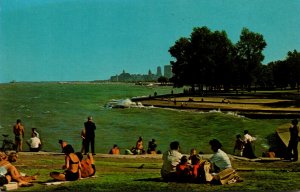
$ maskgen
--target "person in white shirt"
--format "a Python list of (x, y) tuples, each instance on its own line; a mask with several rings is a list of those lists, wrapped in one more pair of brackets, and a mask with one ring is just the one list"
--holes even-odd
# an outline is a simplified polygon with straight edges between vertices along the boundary
[(36, 133), (33, 132), (32, 135), (32, 137), (28, 140), (26, 142), (30, 148), (30, 152), (37, 152), (39, 151), (41, 146), (41, 142), (39, 138), (37, 137)]
[(222, 145), (218, 140), (214, 139), (209, 142), (210, 146), (211, 144), (211, 149), (212, 149), (214, 153), (212, 157), (208, 160), (213, 164), (213, 168), (212, 166), (214, 172), (219, 172), (226, 169), (227, 168), (232, 168), (230, 160), (228, 156), (225, 152), (221, 150)]
[(244, 130), (244, 138), (243, 138), (245, 145), (243, 152), (243, 156), (251, 159), (256, 158), (255, 153), (254, 155), (253, 143), (256, 139), (257, 138), (253, 137), (250, 135), (248, 130)]
[(179, 142), (175, 141), (174, 141), (170, 143), (170, 150), (166, 151), (163, 155), (162, 160), (163, 158), (163, 164), (161, 170), (161, 174), (162, 178), (166, 181), (175, 181), (177, 177), (176, 172), (176, 167), (179, 163), (183, 155), (179, 152)]
[(210, 159), (204, 164), (204, 168), (205, 178), (206, 182), (219, 181), (220, 183), (220, 173), (222, 176), (224, 172), (232, 171), (233, 174), (234, 172), (234, 170), (232, 168), (231, 162), (228, 155), (223, 151), (221, 150), (222, 144), (216, 139), (212, 139), (214, 140), (210, 140), (209, 143), (211, 146), (211, 148), (214, 153)]

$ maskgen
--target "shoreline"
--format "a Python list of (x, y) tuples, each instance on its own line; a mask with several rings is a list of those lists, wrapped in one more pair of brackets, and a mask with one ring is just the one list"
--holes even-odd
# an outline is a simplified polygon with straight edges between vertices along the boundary
[[(293, 102), (297, 104), (298, 101), (284, 98), (263, 98), (260, 96), (249, 98), (245, 97), (245, 95), (241, 96), (210, 96), (202, 97), (196, 96), (170, 95), (161, 95), (154, 97), (148, 97), (132, 98), (131, 100), (135, 102), (141, 102), (143, 105), (148, 107), (151, 106), (159, 108), (166, 108), (170, 109), (186, 111), (203, 112), (223, 112), (232, 113), (249, 118), (258, 119), (287, 119), (300, 118), (300, 106), (293, 106)], [(282, 105), (285, 104), (286, 106)]]

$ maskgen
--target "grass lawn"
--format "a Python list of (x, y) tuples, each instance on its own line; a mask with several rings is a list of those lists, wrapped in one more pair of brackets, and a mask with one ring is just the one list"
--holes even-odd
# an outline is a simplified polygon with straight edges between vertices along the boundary
[[(52, 181), (48, 172), (61, 170), (65, 157), (61, 154), (33, 154), (24, 152), (19, 154), (19, 159), (15, 164), (20, 171), (29, 174), (39, 173), (40, 175), (33, 187), (23, 188), (19, 188), (18, 191), (250, 191), (254, 190), (259, 191), (294, 191), (300, 189), (300, 179), (299, 175), (300, 169), (298, 162), (285, 162), (281, 161), (271, 162), (252, 162), (236, 159), (232, 159), (233, 166), (244, 180), (243, 182), (229, 185), (217, 185), (203, 184), (164, 182), (160, 179), (160, 170), (162, 163), (161, 156), (126, 156), (122, 155), (117, 157), (98, 154), (95, 156), (97, 172), (95, 178), (83, 179), (78, 181), (70, 182), (59, 185), (47, 186), (42, 183)], [(144, 168), (140, 168), (142, 164)]]

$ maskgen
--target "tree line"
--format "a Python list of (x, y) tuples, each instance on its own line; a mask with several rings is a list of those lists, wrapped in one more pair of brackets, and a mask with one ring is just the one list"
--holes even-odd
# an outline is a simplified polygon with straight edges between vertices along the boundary
[(267, 44), (262, 35), (251, 31), (244, 27), (241, 32), (239, 41), (235, 44), (232, 43), (225, 31), (211, 31), (207, 26), (194, 28), (190, 37), (182, 37), (178, 39), (172, 47), (168, 51), (175, 60), (171, 61), (173, 76), (170, 80), (176, 87), (191, 86), (193, 90), (203, 91), (204, 89), (214, 91), (219, 91), (223, 90), (227, 91), (231, 89), (237, 90), (238, 89), (251, 91), (253, 88), (258, 89), (290, 88), (299, 90), (300, 74), (300, 53), (295, 50), (288, 52), (285, 60), (271, 62), (266, 65), (261, 64), (264, 59), (263, 51)]

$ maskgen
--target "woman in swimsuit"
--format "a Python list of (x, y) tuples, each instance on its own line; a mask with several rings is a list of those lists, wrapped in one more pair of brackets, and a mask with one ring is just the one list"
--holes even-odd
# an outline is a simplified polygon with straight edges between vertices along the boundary
[(18, 157), (17, 153), (13, 152), (12, 152), (7, 155), (5, 153), (1, 152), (0, 153), (0, 160), (1, 174), (6, 176), (4, 177), (6, 178), (2, 177), (1, 181), (1, 185), (6, 184), (7, 184), (11, 181), (16, 181), (20, 187), (27, 186), (31, 186), (33, 185), (32, 181), (37, 179), (37, 175), (33, 176), (21, 176), (20, 172), (17, 170), (15, 166), (10, 163), (15, 162), (16, 162)]
[(64, 147), (65, 159), (65, 165), (63, 165), (63, 169), (65, 169), (66, 170), (62, 173), (56, 172), (51, 172), (50, 175), (53, 179), (63, 181), (73, 181), (77, 180), (81, 178), (81, 170), (80, 172), (81, 166), (80, 161), (78, 157), (74, 152), (74, 150), (72, 146), (68, 144)]
[(93, 157), (91, 153), (87, 154), (87, 156), (84, 160), (83, 157), (82, 153), (78, 152), (74, 153), (77, 155), (81, 163), (81, 177), (84, 178), (94, 176), (96, 172), (96, 168), (95, 166)]

